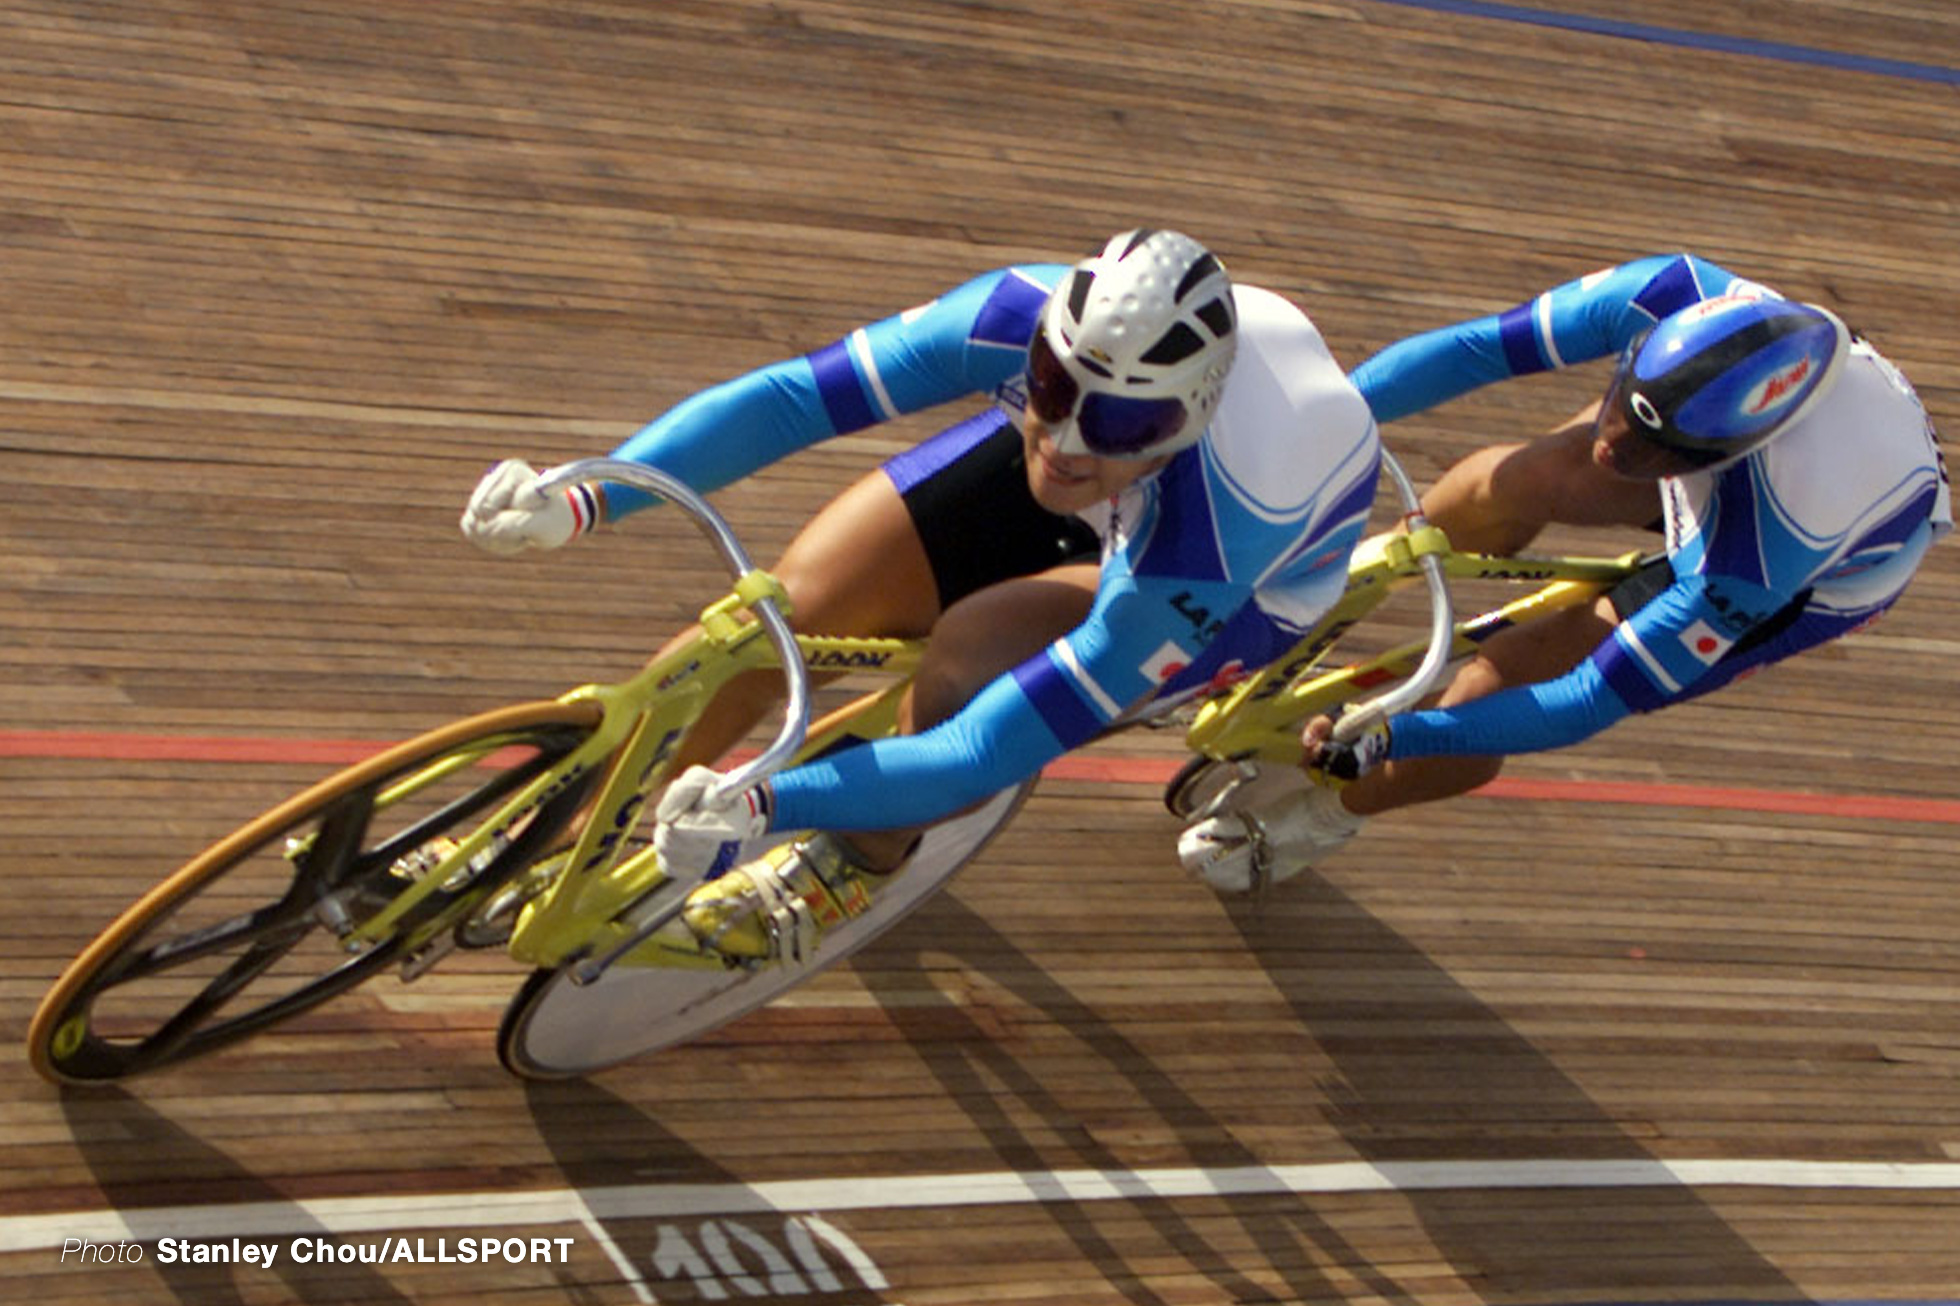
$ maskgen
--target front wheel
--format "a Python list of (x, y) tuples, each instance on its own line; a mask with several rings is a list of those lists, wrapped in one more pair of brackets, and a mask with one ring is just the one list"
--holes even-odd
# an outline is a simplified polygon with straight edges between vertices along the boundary
[(596, 703), (536, 703), (485, 713), (408, 741), (322, 781), (208, 848), (123, 913), (64, 971), (35, 1014), (28, 1036), (30, 1060), (39, 1073), (57, 1083), (105, 1082), (181, 1062), (270, 1027), (360, 983), (409, 953), (437, 917), (462, 911), (537, 857), (572, 816), (591, 777), (570, 777), (565, 787), (519, 816), (489, 850), (430, 894), (372, 945), (350, 951), (349, 937), (439, 861), (450, 831), (461, 837), (534, 778), (548, 771), (589, 737), (602, 715)]
[(1280, 795), (1300, 790), (1308, 781), (1303, 768), (1254, 759), (1221, 760), (1195, 754), (1167, 784), (1162, 798), (1168, 811), (1180, 820), (1191, 821), (1230, 811), (1260, 811)]
[(928, 828), (902, 870), (876, 896), (867, 912), (837, 926), (822, 942), (815, 964), (798, 970), (777, 965), (753, 969), (638, 965), (631, 954), (586, 986), (574, 984), (566, 967), (535, 970), (510, 1003), (499, 1029), (498, 1053), (507, 1069), (529, 1079), (558, 1079), (580, 1075), (691, 1041), (761, 1007), (825, 967), (847, 958), (901, 920), (976, 856), (1013, 818), (1036, 782), (1032, 779), (1000, 792), (977, 807)]

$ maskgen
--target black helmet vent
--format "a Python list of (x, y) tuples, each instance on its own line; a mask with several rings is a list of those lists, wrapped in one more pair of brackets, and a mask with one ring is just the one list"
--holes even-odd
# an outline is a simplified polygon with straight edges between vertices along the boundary
[(1155, 365), (1167, 365), (1176, 363), (1195, 354), (1204, 347), (1204, 342), (1197, 332), (1183, 322), (1173, 324), (1158, 341), (1141, 358), (1142, 362)]
[(1234, 315), (1231, 307), (1221, 298), (1215, 298), (1195, 311), (1196, 315), (1213, 333), (1216, 338), (1223, 339), (1234, 331)]
[(1217, 258), (1210, 253), (1206, 253), (1194, 262), (1184, 275), (1175, 291), (1173, 302), (1180, 303), (1199, 284), (1207, 277), (1222, 270)]
[(1068, 307), (1070, 319), (1075, 322), (1081, 322), (1089, 294), (1094, 281), (1093, 273), (1079, 269), (1074, 272), (1068, 296)]

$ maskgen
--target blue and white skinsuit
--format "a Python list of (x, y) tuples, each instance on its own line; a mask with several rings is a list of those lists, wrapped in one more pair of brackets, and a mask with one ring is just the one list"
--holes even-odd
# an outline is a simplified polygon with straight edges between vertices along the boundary
[[(1306, 316), (1278, 295), (1243, 285), (1235, 289), (1239, 340), (1225, 394), (1202, 440), (1082, 516), (1102, 539), (1101, 574), (1091, 613), (1081, 626), (987, 686), (960, 713), (928, 731), (840, 751), (774, 777), (771, 825), (778, 830), (899, 828), (943, 817), (1023, 779), (1144, 705), (1189, 692), (1282, 654), (1344, 590), (1348, 558), (1373, 504), (1380, 454), (1374, 418)], [(865, 327), (814, 353), (769, 366), (688, 399), (622, 444), (616, 455), (654, 465), (707, 492), (818, 441), (948, 401), (981, 396), (999, 405), (991, 420), (963, 422), (885, 466), (901, 490), (919, 463), (951, 460), (1021, 412), (1028, 344), (1047, 294), (1069, 269), (1060, 265), (1026, 265), (988, 273), (919, 308)], [(649, 501), (616, 485), (607, 490), (613, 516)]]
[[(1584, 739), (1634, 712), (1646, 712), (1708, 692), (1744, 672), (1846, 633), (1874, 619), (1900, 595), (1931, 542), (1952, 527), (1950, 494), (1930, 419), (1900, 371), (1862, 340), (1855, 341), (1837, 384), (1813, 410), (1751, 455), (1727, 466), (1659, 482), (1673, 583), (1618, 624), (1613, 634), (1570, 673), (1542, 684), (1512, 688), (1455, 707), (1402, 714), (1390, 722), (1390, 760), (1447, 754), (1500, 755), (1562, 747)], [(1487, 383), (1618, 354), (1630, 339), (1662, 317), (1721, 294), (1775, 295), (1699, 258), (1681, 255), (1646, 258), (1566, 283), (1504, 313), (1411, 337), (1374, 355), (1351, 374), (1381, 423), (1413, 414)]]

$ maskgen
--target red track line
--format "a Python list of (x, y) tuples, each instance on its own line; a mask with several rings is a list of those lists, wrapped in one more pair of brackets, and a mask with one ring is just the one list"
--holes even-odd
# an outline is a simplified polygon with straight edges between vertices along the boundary
[[(1471, 796), (1489, 798), (1675, 806), (1850, 818), (1960, 824), (1960, 802), (1934, 799), (1769, 790), (1624, 781), (1598, 781), (1499, 777), (1473, 792)], [(1162, 784), (1175, 772), (1178, 761), (1167, 759), (1082, 756), (1065, 758), (1049, 766), (1044, 774), (1059, 778), (1121, 783)]]
[(62, 758), (109, 761), (166, 761), (289, 763), (340, 766), (363, 760), (394, 741), (206, 736), (151, 735), (123, 733), (25, 731), (0, 731), (0, 758)]
[[(1696, 786), (1627, 781), (1589, 781), (1501, 777), (1476, 791), (1476, 797), (1688, 807), (1861, 819), (1960, 824), (1960, 802), (1936, 799)], [(272, 763), (340, 766), (363, 760), (393, 741), (39, 731), (0, 731), (0, 758)], [(1044, 773), (1057, 779), (1159, 785), (1168, 780), (1180, 762), (1170, 758), (1075, 755), (1051, 763)]]

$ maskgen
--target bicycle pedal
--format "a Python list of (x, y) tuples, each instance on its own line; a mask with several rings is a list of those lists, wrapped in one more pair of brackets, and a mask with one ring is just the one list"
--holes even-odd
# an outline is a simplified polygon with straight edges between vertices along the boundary
[(766, 959), (771, 950), (764, 898), (751, 882), (735, 893), (700, 897), (698, 889), (690, 898), (679, 918), (696, 939), (699, 947), (730, 962)]
[(617, 963), (627, 967), (684, 967), (730, 971), (752, 971), (767, 967), (770, 959), (762, 957), (737, 957), (711, 947), (697, 936), (684, 920), (676, 916), (645, 939)]

